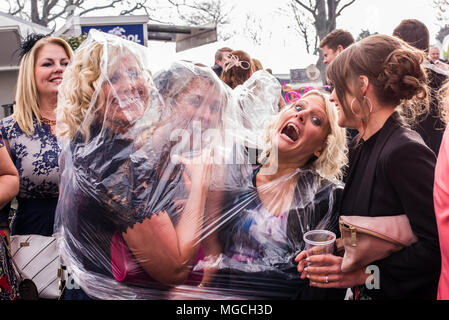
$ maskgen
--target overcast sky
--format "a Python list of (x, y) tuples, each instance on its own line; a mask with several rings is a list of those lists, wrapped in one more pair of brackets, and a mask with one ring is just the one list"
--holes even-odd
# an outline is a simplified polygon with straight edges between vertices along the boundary
[[(169, 64), (174, 60), (183, 59), (199, 62), (208, 65), (213, 65), (213, 58), (216, 50), (221, 47), (226, 46), (247, 51), (250, 55), (260, 60), (265, 68), (272, 68), (275, 73), (289, 73), (289, 69), (304, 68), (311, 64), (316, 62), (316, 57), (307, 54), (303, 41), (293, 29), (294, 21), (288, 17), (287, 5), (291, 0), (222, 0), (227, 8), (234, 7), (231, 17), (231, 24), (224, 29), (235, 33), (233, 37), (225, 42), (218, 42), (178, 53), (175, 52), (175, 47), (174, 43), (149, 42), (150, 53), (153, 57), (152, 67), (154, 71)], [(432, 5), (432, 0), (358, 0), (344, 11), (337, 21), (337, 27), (348, 30), (357, 38), (362, 29), (368, 30), (372, 33), (377, 32), (391, 35), (394, 28), (404, 19), (412, 18), (420, 20), (427, 25), (431, 33), (431, 43), (439, 29), (437, 22), (437, 12)], [(245, 31), (248, 24), (259, 32), (261, 45), (256, 45), (247, 36)], [(0, 6), (4, 11), (6, 1), (0, 0)], [(100, 15), (94, 11), (91, 15)], [(110, 15), (117, 14), (117, 10)], [(341, 0), (346, 3), (349, 0)], [(104, 10), (102, 14), (107, 14)], [(260, 25), (260, 28), (254, 27)]]
[[(219, 42), (175, 54), (174, 44), (149, 43), (156, 62), (155, 69), (159, 65), (164, 65), (170, 61), (177, 58), (197, 61), (209, 65), (213, 64), (213, 58), (215, 50), (223, 46), (229, 46), (236, 49), (242, 49), (261, 61), (265, 68), (271, 67), (275, 73), (289, 73), (290, 68), (305, 68), (310, 64), (316, 62), (316, 58), (307, 54), (303, 41), (290, 29), (294, 22), (286, 18), (285, 14), (287, 9), (282, 9), (289, 0), (226, 0), (227, 5), (234, 5), (232, 22), (233, 26), (240, 25), (244, 28), (248, 13), (258, 23), (260, 19), (264, 36), (261, 46), (257, 46), (239, 34), (225, 42)], [(435, 36), (439, 29), (437, 25), (436, 12), (432, 5), (432, 0), (357, 0), (354, 4), (344, 10), (342, 15), (337, 19), (337, 27), (348, 30), (357, 38), (363, 28), (368, 30), (372, 33), (376, 32), (391, 35), (394, 28), (404, 19), (414, 18), (424, 22), (430, 30), (432, 44)]]

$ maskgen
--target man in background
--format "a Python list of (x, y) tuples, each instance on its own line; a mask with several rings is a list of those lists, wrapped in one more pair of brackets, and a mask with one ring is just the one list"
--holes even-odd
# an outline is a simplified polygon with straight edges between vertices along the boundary
[(320, 48), (322, 51), (324, 58), (323, 63), (327, 65), (331, 63), (339, 53), (340, 53), (346, 48), (353, 44), (355, 42), (353, 36), (349, 32), (339, 29), (335, 29), (324, 38), (320, 43)]
[(437, 66), (441, 69), (445, 71), (449, 71), (449, 66), (442, 61), (441, 62), (440, 56), (440, 52), (439, 48), (435, 46), (431, 46), (429, 52), (429, 59)]
[(233, 51), (231, 48), (227, 47), (223, 47), (216, 51), (215, 58), (215, 63), (213, 67), (212, 66), (213, 71), (217, 74), (218, 77), (220, 77), (225, 63), (228, 55), (230, 53)]

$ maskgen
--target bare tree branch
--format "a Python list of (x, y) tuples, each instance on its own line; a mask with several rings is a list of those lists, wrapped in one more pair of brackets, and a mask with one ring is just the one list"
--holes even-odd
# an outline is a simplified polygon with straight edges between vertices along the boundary
[(308, 11), (315, 17), (316, 17), (316, 15), (317, 7), (315, 6), (316, 7), (312, 9), (312, 8), (304, 4), (299, 0), (294, 0), (294, 2), (295, 2)]
[(309, 21), (305, 21), (306, 19), (303, 13), (301, 16), (302, 11), (299, 11), (297, 7), (292, 3), (290, 3), (290, 5), (292, 12), (293, 12), (296, 23), (299, 29), (298, 33), (299, 32), (305, 43), (307, 53), (311, 54), (310, 53), (310, 48), (311, 44), (309, 39), (310, 37), (309, 27), (310, 23), (307, 22)]
[(24, 9), (25, 5), (25, 3), (21, 3), (20, 0), (16, 0), (17, 8), (18, 9), (13, 10), (10, 2), (8, 2), (9, 6), (8, 14), (12, 15), (16, 15), (20, 13)]
[(99, 10), (109, 8), (115, 8), (115, 4), (123, 2), (120, 0), (114, 0), (109, 3), (109, 4), (101, 6), (95, 6), (85, 10), (79, 13), (80, 17), (82, 15), (84, 15), (90, 12)]
[[(292, 10), (296, 14), (294, 17), (297, 27), (298, 27), (306, 46), (308, 54), (310, 52), (309, 47), (312, 41), (312, 36), (314, 36), (314, 41), (313, 53), (320, 56), (317, 62), (317, 66), (324, 76), (324, 71), (325, 67), (323, 63), (323, 57), (322, 53), (319, 49), (319, 44), (324, 37), (336, 28), (337, 19), (346, 8), (355, 3), (356, 0), (308, 0), (308, 4), (303, 0), (290, 0), (291, 9), (296, 8), (297, 10)], [(305, 16), (302, 12), (306, 12), (308, 16), (312, 16), (312, 21), (305, 20)], [(298, 16), (297, 12), (301, 12), (303, 17)], [(314, 26), (314, 35), (310, 31)], [(449, 0), (440, 0), (443, 1), (449, 1)]]
[(146, 1), (143, 1), (143, 3), (139, 2), (136, 3), (134, 7), (130, 8), (131, 9), (121, 11), (120, 15), (126, 15), (138, 10), (147, 8), (145, 7)]
[(342, 11), (346, 8), (353, 4), (356, 0), (352, 0), (346, 4), (345, 5), (341, 7), (341, 9), (337, 12), (336, 17), (340, 16)]
[(47, 27), (51, 22), (55, 22), (59, 19), (67, 17), (76, 10), (78, 15), (85, 15), (92, 12), (110, 8), (116, 8), (120, 5), (123, 9), (120, 13), (122, 15), (128, 14), (140, 10), (144, 11), (149, 17), (151, 21), (159, 21), (153, 17), (150, 17), (150, 8), (147, 4), (147, 0), (130, 0), (126, 1), (122, 0), (103, 0), (99, 1), (71, 0), (8, 0), (9, 8), (8, 13), (12, 15), (17, 15), (33, 22)]
[(213, 22), (218, 25), (224, 25), (229, 23), (229, 16), (231, 12), (234, 8), (224, 11), (224, 5), (222, 0), (214, 1), (204, 1), (206, 0), (198, 1), (181, 1), (167, 0), (177, 11), (178, 15), (180, 19), (190, 24), (197, 25), (205, 24)]

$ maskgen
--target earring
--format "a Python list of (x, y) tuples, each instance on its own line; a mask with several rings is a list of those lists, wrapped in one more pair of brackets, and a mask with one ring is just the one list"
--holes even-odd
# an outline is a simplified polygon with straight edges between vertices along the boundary
[(318, 158), (320, 157), (321, 153), (320, 151), (316, 151), (315, 153), (314, 151), (314, 155)]
[(350, 106), (350, 108), (353, 114), (356, 115), (356, 114), (353, 109), (353, 105), (356, 100), (356, 98), (354, 98), (351, 103)]
[(369, 97), (365, 96), (364, 95), (364, 100), (366, 99), (368, 103), (369, 107), (369, 109), (370, 115), (373, 111), (373, 106), (371, 102)]

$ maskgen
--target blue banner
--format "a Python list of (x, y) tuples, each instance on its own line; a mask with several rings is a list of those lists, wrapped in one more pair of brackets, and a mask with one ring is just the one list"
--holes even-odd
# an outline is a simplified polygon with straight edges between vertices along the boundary
[(85, 26), (81, 26), (81, 33), (84, 34), (84, 33), (88, 34), (90, 29), (96, 29), (103, 32), (116, 35), (123, 38), (143, 45), (145, 44), (144, 33), (144, 24), (131, 24), (129, 25), (107, 25)]

